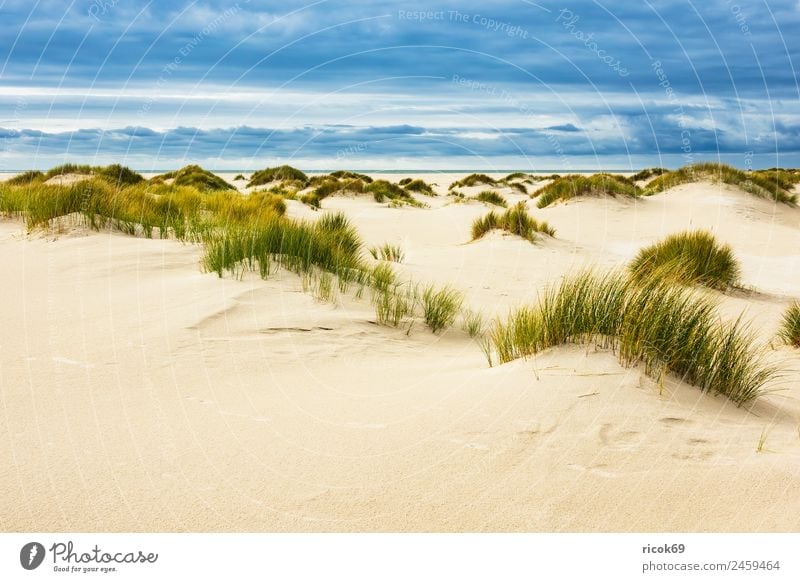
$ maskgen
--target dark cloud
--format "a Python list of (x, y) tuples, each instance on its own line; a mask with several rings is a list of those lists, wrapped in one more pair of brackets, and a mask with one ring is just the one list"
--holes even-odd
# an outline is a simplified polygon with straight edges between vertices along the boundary
[[(335, 156), (353, 143), (368, 143), (371, 156), (415, 156), (540, 154), (554, 149), (542, 129), (556, 133), (567, 155), (681, 152), (688, 133), (695, 152), (723, 152), (784, 149), (798, 152), (797, 104), (800, 94), (795, 66), (800, 62), (800, 13), (796, 0), (679, 2), (655, 0), (644, 3), (548, 2), (449, 0), (439, 2), (372, 0), (267, 3), (254, 1), (152, 2), (140, 0), (75, 2), (6, 0), (0, 8), (0, 101), (8, 126), (49, 128), (47, 121), (77, 120), (74, 132), (4, 130), (5, 151), (58, 153), (174, 151), (224, 157), (278, 152), (282, 155)], [(244, 88), (263, 93), (261, 103), (214, 102), (214, 95), (235, 94)], [(90, 98), (83, 94), (89, 87), (138, 90), (138, 96)], [(359, 100), (347, 105), (331, 105), (330, 93), (345, 95), (359, 87)], [(39, 87), (31, 96), (3, 97), (2, 88)], [(209, 103), (170, 101), (165, 94), (208, 96)], [(291, 92), (320, 95), (319, 101), (293, 106)], [(236, 130), (211, 130), (214, 125), (234, 125)], [(453, 83), (455, 77), (472, 80), (468, 85)], [(107, 111), (108, 124), (97, 123)], [(125, 129), (96, 130), (99, 125)], [(550, 114), (549, 122), (534, 118)], [(180, 126), (168, 131), (149, 129)]]

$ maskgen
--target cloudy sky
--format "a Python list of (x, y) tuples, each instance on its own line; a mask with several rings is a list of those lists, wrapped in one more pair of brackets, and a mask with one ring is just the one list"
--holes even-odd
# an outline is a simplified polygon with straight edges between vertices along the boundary
[(639, 2), (522, 0), (393, 2), (378, 0), (256, 1), (0, 0), (0, 170), (45, 167), (66, 161), (105, 163), (117, 160), (142, 170), (170, 168), (191, 162), (218, 169), (249, 169), (287, 162), (308, 169), (576, 169), (675, 166), (701, 159), (720, 159), (741, 167), (800, 166), (800, 89), (795, 66), (800, 66), (800, 3), (796, 0), (643, 0)]

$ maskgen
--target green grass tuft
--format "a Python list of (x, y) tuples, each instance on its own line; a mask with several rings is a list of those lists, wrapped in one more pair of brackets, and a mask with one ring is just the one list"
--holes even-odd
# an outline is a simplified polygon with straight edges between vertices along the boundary
[(253, 173), (247, 187), (252, 187), (272, 183), (270, 182), (289, 180), (298, 180), (304, 183), (309, 181), (308, 176), (303, 172), (297, 169), (287, 165), (283, 166), (268, 168)]
[(676, 233), (659, 242), (642, 249), (629, 266), (631, 276), (638, 281), (653, 277), (664, 278), (676, 283), (689, 285), (698, 284), (717, 289), (724, 289), (737, 285), (740, 275), (740, 266), (730, 246), (719, 244), (711, 233), (704, 231)]
[(522, 237), (531, 242), (535, 242), (538, 233), (543, 233), (555, 237), (555, 230), (547, 223), (543, 221), (538, 221), (528, 214), (524, 201), (520, 202), (503, 213), (499, 214), (493, 211), (475, 220), (472, 225), (472, 240), (477, 240), (493, 229), (503, 230)]
[(640, 195), (640, 190), (628, 179), (621, 176), (601, 173), (588, 176), (580, 175), (569, 175), (555, 178), (551, 183), (533, 193), (531, 197), (538, 197), (537, 206), (543, 208), (557, 201), (566, 201), (576, 197), (589, 196), (617, 196), (634, 198)]
[(406, 191), (419, 193), (430, 196), (434, 196), (438, 195), (433, 190), (432, 186), (420, 179), (415, 179), (417, 180), (412, 180), (404, 184), (401, 184)]
[(489, 204), (502, 207), (504, 208), (507, 207), (507, 201), (499, 194), (490, 190), (486, 190), (479, 193), (475, 198), (477, 200)]
[(201, 191), (217, 191), (234, 190), (235, 188), (223, 179), (197, 165), (188, 165), (178, 170), (159, 175), (151, 179), (151, 184), (164, 183), (168, 180), (173, 180), (172, 185), (177, 186), (189, 186)]
[(422, 306), (424, 318), (426, 323), (433, 332), (436, 333), (450, 326), (454, 323), (460, 307), (463, 302), (463, 295), (458, 291), (447, 286), (437, 290), (435, 287), (431, 286), (425, 289), (422, 294)]
[(492, 186), (498, 184), (498, 181), (485, 174), (473, 173), (458, 181), (454, 182), (449, 186), (448, 190), (460, 187), (471, 187), (477, 185), (490, 185)]
[(665, 168), (659, 167), (653, 167), (644, 169), (633, 175), (629, 178), (634, 182), (647, 180), (653, 177), (659, 176), (669, 171)]
[(764, 349), (756, 346), (752, 336), (740, 319), (731, 324), (719, 322), (716, 306), (709, 297), (697, 295), (687, 288), (652, 280), (641, 286), (620, 273), (600, 276), (589, 272), (565, 279), (560, 285), (548, 288), (537, 304), (514, 311), (505, 322), (497, 322), (489, 334), (491, 344), (501, 363), (535, 354), (551, 347), (568, 343), (593, 343), (614, 349), (624, 365), (644, 364), (646, 374), (658, 377), (666, 371), (708, 392), (724, 394), (740, 405), (760, 396), (767, 382), (776, 376), (776, 370), (766, 363)]
[(787, 309), (784, 314), (778, 334), (779, 339), (785, 343), (796, 347), (800, 347), (800, 302), (794, 301)]
[(788, 177), (789, 172), (777, 170), (770, 171), (746, 172), (724, 164), (714, 163), (697, 163), (661, 175), (649, 183), (643, 191), (646, 196), (661, 192), (682, 184), (706, 180), (732, 185), (756, 196), (793, 206), (797, 204), (797, 195), (791, 191), (793, 184)]
[(370, 247), (368, 250), (370, 254), (374, 259), (387, 261), (391, 262), (402, 263), (405, 257), (403, 250), (399, 245), (392, 245), (388, 243), (384, 243), (383, 245), (376, 247)]

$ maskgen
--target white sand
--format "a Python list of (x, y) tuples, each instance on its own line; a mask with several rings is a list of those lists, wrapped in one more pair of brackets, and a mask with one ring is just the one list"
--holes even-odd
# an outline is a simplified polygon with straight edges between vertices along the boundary
[[(772, 355), (791, 371), (776, 392), (745, 410), (674, 380), (660, 388), (639, 369), (623, 369), (611, 353), (574, 346), (553, 349), (534, 359), (488, 368), (479, 347), (457, 328), (437, 337), (418, 324), (409, 333), (375, 325), (370, 300), (341, 296), (335, 305), (320, 303), (302, 291), (298, 277), (283, 273), (268, 281), (221, 279), (199, 271), (200, 248), (175, 242), (76, 231), (64, 236), (25, 235), (21, 222), (1, 221), (0, 240), (2, 324), (0, 334), (0, 530), (5, 531), (374, 531), (797, 531), (800, 526), (800, 351), (780, 346)], [(466, 292), (470, 305), (492, 316), (534, 299), (537, 289), (584, 265), (621, 266), (643, 245), (688, 227), (705, 227), (733, 246), (743, 265), (745, 283), (759, 292), (725, 297), (722, 310), (733, 318), (744, 308), (764, 342), (773, 335), (790, 296), (800, 296), (800, 210), (776, 205), (724, 187), (696, 183), (638, 202), (587, 198), (532, 212), (557, 228), (557, 238), (535, 245), (499, 234), (468, 244), (471, 220), (488, 210), (479, 204), (446, 205), (448, 199), (420, 197), (431, 209), (390, 209), (365, 197), (325, 199), (323, 206), (347, 212), (368, 244), (399, 242), (409, 258), (398, 270), (418, 281), (450, 283)], [(319, 216), (301, 204), (289, 203), (293, 216)], [(425, 176), (446, 191), (451, 177)], [(762, 433), (767, 434), (763, 452), (756, 451)], [(505, 189), (510, 201), (525, 199)]]

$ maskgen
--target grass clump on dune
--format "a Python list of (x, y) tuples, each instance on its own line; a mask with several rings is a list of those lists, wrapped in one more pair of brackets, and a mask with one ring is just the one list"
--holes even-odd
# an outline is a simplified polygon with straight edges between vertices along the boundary
[(424, 205), (418, 201), (406, 190), (402, 187), (385, 180), (376, 180), (365, 186), (365, 191), (373, 194), (375, 201), (381, 203), (387, 200), (396, 204), (407, 204), (413, 206), (421, 207)]
[(340, 171), (331, 172), (330, 176), (337, 179), (342, 180), (358, 180), (365, 183), (370, 183), (374, 180), (370, 176), (356, 172), (340, 170)]
[[(70, 174), (84, 175), (88, 178), (97, 178), (105, 181), (114, 186), (133, 185), (145, 181), (141, 175), (127, 167), (118, 164), (114, 164), (107, 166), (97, 166), (70, 164), (68, 163), (52, 168), (41, 176), (43, 181)], [(41, 173), (33, 172), (26, 172), (28, 178)]]
[(151, 179), (151, 182), (155, 184), (162, 183), (172, 180), (171, 184), (175, 186), (189, 186), (201, 191), (211, 191), (232, 190), (236, 189), (223, 179), (197, 165), (188, 165), (178, 170), (159, 175)]
[(532, 197), (538, 197), (537, 206), (543, 208), (557, 201), (566, 201), (576, 197), (587, 196), (617, 196), (635, 198), (641, 193), (638, 187), (629, 179), (616, 175), (601, 173), (588, 176), (574, 174), (556, 178), (549, 184), (533, 193)]
[(388, 243), (384, 243), (383, 245), (369, 248), (369, 252), (372, 257), (377, 260), (382, 260), (391, 262), (402, 263), (405, 257), (403, 250), (399, 245), (392, 245)]
[(659, 176), (670, 171), (665, 168), (659, 167), (653, 167), (644, 169), (631, 176), (630, 179), (634, 182), (640, 181), (647, 180), (654, 177)]
[(422, 294), (422, 306), (424, 318), (426, 323), (432, 332), (436, 333), (453, 324), (463, 301), (463, 295), (458, 291), (447, 286), (439, 289), (431, 286), (425, 289)]
[(303, 172), (289, 165), (283, 165), (283, 166), (268, 168), (253, 173), (247, 187), (252, 187), (271, 183), (276, 181), (293, 180), (299, 180), (306, 184), (309, 180), (307, 175)]
[(471, 187), (477, 185), (488, 185), (493, 186), (498, 183), (496, 180), (485, 174), (477, 173), (473, 173), (458, 181), (454, 182), (449, 186), (448, 190), (460, 187)]
[(492, 210), (486, 215), (475, 220), (472, 225), (472, 240), (479, 239), (492, 230), (499, 229), (519, 236), (534, 243), (539, 232), (555, 237), (555, 230), (544, 221), (538, 221), (528, 213), (523, 201), (500, 214)]
[(676, 233), (659, 242), (642, 249), (628, 267), (633, 278), (640, 281), (654, 276), (668, 279), (676, 283), (689, 285), (698, 284), (717, 289), (724, 289), (737, 285), (740, 275), (740, 266), (730, 246), (719, 244), (711, 233), (704, 231)]
[(507, 207), (507, 201), (499, 194), (495, 192), (490, 190), (486, 190), (479, 193), (475, 198), (477, 200), (489, 204), (502, 207), (504, 208)]
[(790, 205), (796, 205), (798, 196), (791, 191), (792, 184), (788, 183), (786, 173), (765, 171), (753, 172), (746, 172), (724, 164), (716, 163), (697, 163), (661, 175), (650, 182), (643, 191), (645, 195), (652, 195), (669, 189), (682, 184), (706, 180), (728, 184), (759, 197)]
[(554, 346), (570, 343), (592, 343), (614, 349), (623, 365), (644, 364), (646, 374), (660, 378), (666, 373), (671, 373), (704, 391), (726, 395), (740, 405), (760, 396), (766, 383), (776, 375), (776, 370), (766, 363), (764, 350), (756, 346), (745, 325), (739, 320), (731, 324), (721, 322), (716, 313), (716, 305), (710, 298), (698, 295), (686, 288), (655, 280), (639, 285), (620, 273), (599, 276), (590, 272), (566, 278), (561, 284), (546, 290), (537, 304), (514, 311), (505, 322), (496, 322), (489, 334), (489, 343), (502, 363), (532, 355)]
[(437, 196), (432, 187), (432, 186), (420, 179), (416, 179), (408, 182), (402, 185), (405, 190), (411, 192), (415, 192), (430, 196)]
[(800, 302), (794, 301), (787, 309), (784, 314), (778, 334), (779, 339), (785, 343), (796, 347), (800, 347)]
[(4, 184), (11, 186), (26, 185), (35, 182), (40, 182), (45, 180), (45, 175), (43, 172), (36, 170), (30, 170), (15, 176), (4, 182)]
[(256, 226), (232, 226), (220, 232), (210, 234), (206, 237), (203, 264), (206, 270), (222, 276), (226, 272), (237, 274), (249, 270), (258, 270), (263, 278), (268, 278), (273, 264), (298, 273), (310, 273), (316, 270), (333, 274), (343, 281), (350, 281), (358, 278), (366, 269), (361, 256), (362, 243), (356, 231), (342, 214), (324, 215), (315, 223), (290, 219), (275, 214)]

